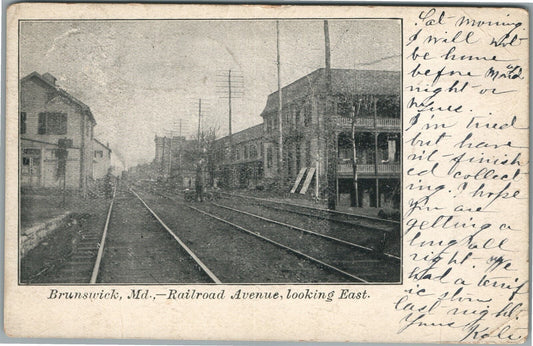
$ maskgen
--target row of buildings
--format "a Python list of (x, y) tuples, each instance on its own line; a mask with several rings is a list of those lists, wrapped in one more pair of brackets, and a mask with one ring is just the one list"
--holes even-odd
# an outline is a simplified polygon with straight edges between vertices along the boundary
[[(160, 177), (176, 177), (187, 186), (194, 177), (194, 168), (200, 157), (207, 162), (204, 166), (207, 178), (221, 187), (238, 188), (268, 188), (275, 185), (279, 187), (282, 175), (281, 188), (289, 192), (324, 198), (329, 174), (334, 174), (337, 203), (348, 205), (357, 200), (359, 206), (399, 209), (401, 182), (401, 72), (387, 71), (340, 69), (332, 69), (327, 77), (325, 68), (321, 68), (282, 88), (282, 161), (278, 156), (280, 152), (279, 100), (278, 91), (269, 95), (264, 109), (261, 114), (262, 123), (234, 134), (215, 140), (205, 155), (184, 157), (187, 148), (201, 147), (197, 142), (180, 137), (155, 137), (156, 155), (153, 164)], [(354, 186), (353, 160), (353, 136), (355, 141), (357, 191)], [(333, 135), (335, 142), (335, 157), (331, 157), (327, 144)], [(334, 170), (328, 169), (328, 160), (335, 160)], [(356, 133), (352, 136), (352, 127)]]
[[(41, 74), (34, 72), (20, 79), (19, 150), (20, 186), (36, 188), (56, 188), (65, 186), (72, 190), (78, 190), (85, 194), (91, 189), (91, 185), (106, 175), (111, 165), (111, 148), (94, 137), (94, 129), (96, 121), (89, 107), (64, 90), (58, 87), (55, 77), (48, 73)], [(60, 148), (60, 140), (68, 143), (64, 180), (59, 165), (58, 151)]]

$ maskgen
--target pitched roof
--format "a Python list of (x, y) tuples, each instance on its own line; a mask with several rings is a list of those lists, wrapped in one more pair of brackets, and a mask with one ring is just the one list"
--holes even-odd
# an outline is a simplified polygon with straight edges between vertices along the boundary
[[(331, 94), (338, 94), (367, 95), (400, 95), (401, 91), (401, 75), (399, 71), (366, 70), (344, 69), (331, 69)], [(282, 88), (282, 97), (284, 101), (297, 99), (312, 94), (323, 94), (326, 87), (325, 68), (320, 68)], [(276, 91), (268, 96), (266, 105), (261, 115), (262, 116), (278, 109), (278, 92)]]
[[(49, 88), (55, 91), (59, 95), (66, 98), (79, 107), (80, 107), (81, 111), (87, 114), (94, 125), (96, 125), (96, 121), (89, 107), (81, 101), (76, 98), (70, 94), (66, 91), (58, 87), (54, 84), (49, 81), (49, 80), (38, 73), (34, 71), (21, 79), (21, 83), (29, 80), (35, 78), (42, 82)], [(53, 78), (56, 78), (48, 73), (44, 73)]]
[(111, 148), (110, 148), (106, 145), (102, 143), (102, 142), (95, 138), (93, 138), (94, 141), (106, 149), (110, 152), (112, 152)]

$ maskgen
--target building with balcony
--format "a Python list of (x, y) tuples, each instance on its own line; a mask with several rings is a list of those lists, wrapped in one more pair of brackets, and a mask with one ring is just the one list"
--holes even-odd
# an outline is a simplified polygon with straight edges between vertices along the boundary
[[(267, 180), (279, 180), (280, 174), (284, 179), (282, 183), (285, 189), (324, 197), (328, 171), (328, 160), (334, 159), (337, 202), (344, 205), (355, 204), (362, 207), (399, 208), (400, 203), (401, 161), (401, 80), (400, 72), (367, 70), (332, 69), (329, 84), (325, 69), (321, 68), (282, 88), (282, 167), (278, 167), (280, 129), (278, 109), (278, 91), (270, 94), (262, 114), (264, 130), (264, 175)], [(326, 140), (335, 138), (336, 157), (328, 157)], [(356, 159), (355, 172), (353, 163), (354, 151)], [(353, 181), (357, 180), (357, 195)]]
[(252, 188), (262, 184), (263, 174), (263, 124), (259, 124), (236, 133), (231, 136), (225, 136), (215, 141), (214, 162), (214, 175), (220, 187), (235, 188)]
[[(68, 189), (80, 190), (84, 195), (87, 190), (88, 180), (92, 178), (93, 166), (93, 130), (96, 122), (89, 107), (76, 98), (57, 86), (55, 77), (48, 73), (41, 74), (34, 72), (21, 79), (20, 84), (20, 113), (19, 117), (20, 161), (20, 182), (21, 186), (52, 188), (58, 188), (63, 186), (63, 181)], [(69, 144), (65, 167), (65, 182), (60, 173), (58, 156), (59, 140), (64, 140)]]

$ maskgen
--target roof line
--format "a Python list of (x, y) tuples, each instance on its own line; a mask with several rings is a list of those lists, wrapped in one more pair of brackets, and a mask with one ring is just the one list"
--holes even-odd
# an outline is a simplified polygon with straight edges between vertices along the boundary
[(102, 143), (102, 142), (97, 139), (93, 137), (94, 142), (95, 141), (107, 149), (111, 152), (112, 152), (112, 149), (106, 145)]
[(34, 71), (21, 79), (21, 82), (28, 80), (34, 77), (38, 78), (41, 81), (58, 93), (58, 95), (65, 97), (76, 104), (80, 107), (82, 111), (88, 114), (93, 124), (96, 125), (96, 121), (90, 109), (91, 108), (66, 91), (51, 83), (47, 80), (40, 74), (38, 72)]

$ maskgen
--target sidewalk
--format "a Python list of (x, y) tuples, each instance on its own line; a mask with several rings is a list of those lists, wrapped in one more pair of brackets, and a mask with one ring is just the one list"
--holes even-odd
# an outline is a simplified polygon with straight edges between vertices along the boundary
[[(39, 250), (40, 244), (57, 249), (68, 249), (73, 244), (70, 244), (74, 236), (74, 228), (79, 227), (80, 219), (94, 218), (96, 221), (102, 218), (108, 205), (109, 201), (101, 198), (95, 199), (84, 199), (75, 193), (67, 195), (65, 199), (65, 205), (63, 206), (61, 194), (50, 192), (45, 194), (40, 191), (36, 192), (34, 191), (30, 193), (24, 193), (20, 195), (20, 228), (19, 232), (20, 248), (20, 254), (22, 258), (33, 251), (42, 252), (43, 249)], [(65, 234), (59, 238), (54, 236), (57, 230), (65, 229)], [(55, 244), (49, 244), (50, 240)]]
[[(288, 203), (316, 208), (327, 209), (327, 201), (323, 200), (315, 201), (304, 195), (287, 193), (280, 195), (279, 193), (273, 192), (255, 190), (241, 189), (238, 189), (227, 192), (231, 193), (238, 194), (264, 199), (275, 202), (279, 202)], [(341, 206), (337, 205), (336, 211), (357, 215), (360, 215), (378, 218), (378, 213), (383, 208), (358, 208), (347, 206)]]

